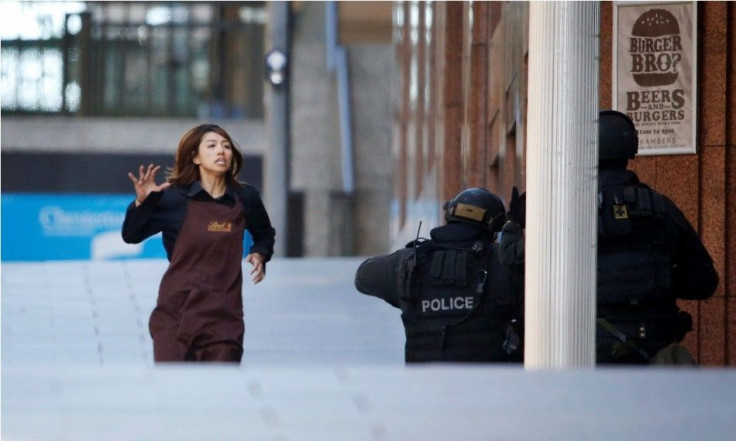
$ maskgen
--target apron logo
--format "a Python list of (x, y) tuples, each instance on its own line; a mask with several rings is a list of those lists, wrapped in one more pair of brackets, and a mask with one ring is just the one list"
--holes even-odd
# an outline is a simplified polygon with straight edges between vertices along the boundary
[(210, 221), (208, 225), (207, 230), (211, 232), (230, 232), (232, 229), (232, 222), (224, 222)]

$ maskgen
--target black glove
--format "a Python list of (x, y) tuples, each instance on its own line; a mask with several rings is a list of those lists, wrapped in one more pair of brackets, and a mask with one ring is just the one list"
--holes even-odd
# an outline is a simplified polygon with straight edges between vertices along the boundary
[(509, 210), (507, 213), (507, 219), (519, 225), (523, 228), (525, 227), (525, 214), (526, 196), (525, 192), (520, 195), (517, 187), (513, 186), (511, 198), (509, 205)]

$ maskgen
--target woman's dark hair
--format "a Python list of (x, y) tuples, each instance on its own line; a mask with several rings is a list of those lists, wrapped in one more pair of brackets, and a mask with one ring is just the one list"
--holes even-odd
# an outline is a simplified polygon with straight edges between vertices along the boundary
[(242, 167), (243, 161), (243, 156), (227, 132), (219, 126), (212, 124), (202, 124), (187, 131), (182, 137), (179, 143), (176, 154), (174, 167), (168, 173), (167, 180), (173, 184), (180, 185), (189, 185), (196, 181), (200, 180), (199, 168), (193, 161), (194, 156), (197, 154), (200, 142), (205, 134), (209, 132), (217, 133), (227, 139), (231, 146), (233, 157), (230, 170), (226, 177), (226, 182), (238, 187), (242, 184), (237, 180), (237, 176)]

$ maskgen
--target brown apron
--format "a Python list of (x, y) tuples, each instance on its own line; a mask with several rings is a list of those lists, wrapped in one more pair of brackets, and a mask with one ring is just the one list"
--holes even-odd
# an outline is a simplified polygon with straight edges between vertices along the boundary
[(172, 257), (168, 268), (161, 281), (156, 307), (150, 317), (149, 328), (153, 341), (155, 361), (221, 361), (240, 362), (242, 356), (244, 329), (242, 295), (242, 271), (243, 241), (245, 225), (241, 202), (237, 200), (233, 207), (213, 202), (189, 200), (184, 223), (175, 243)]

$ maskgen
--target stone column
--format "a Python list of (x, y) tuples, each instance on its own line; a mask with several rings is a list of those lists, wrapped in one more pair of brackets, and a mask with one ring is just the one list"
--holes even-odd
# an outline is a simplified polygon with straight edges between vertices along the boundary
[(525, 359), (525, 368), (566, 368), (594, 366), (597, 222), (596, 218), (598, 81), (600, 7), (598, 2), (531, 2), (530, 7), (529, 27), (528, 158), (527, 168)]

